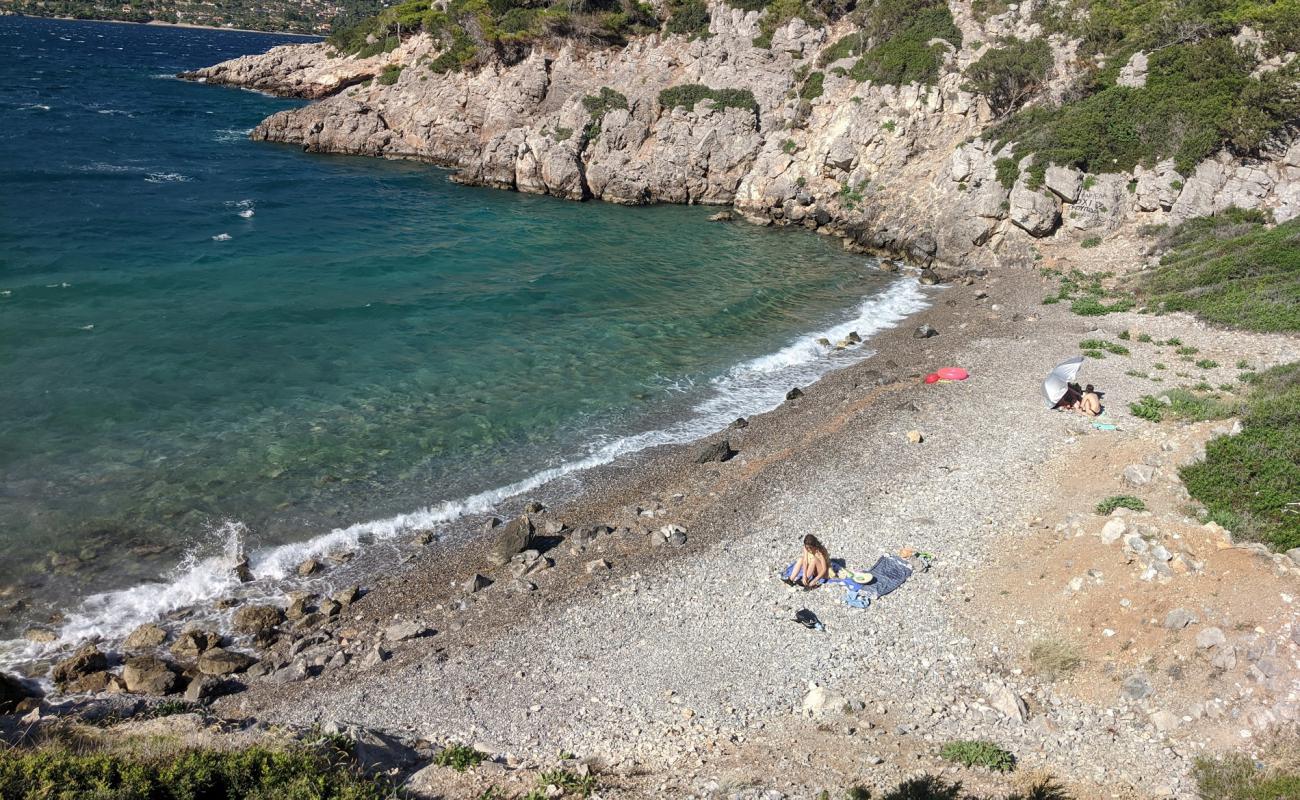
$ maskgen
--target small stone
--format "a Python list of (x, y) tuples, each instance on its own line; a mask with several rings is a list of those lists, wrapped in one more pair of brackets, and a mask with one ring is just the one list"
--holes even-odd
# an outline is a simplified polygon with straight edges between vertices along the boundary
[(284, 621), (284, 613), (279, 607), (271, 605), (247, 605), (236, 610), (232, 618), (232, 626), (238, 633), (253, 634), (264, 634), (273, 629)]
[(314, 558), (309, 558), (300, 564), (297, 568), (297, 575), (305, 577), (317, 574), (323, 571), (325, 567), (321, 562)]
[(587, 563), (585, 569), (588, 574), (593, 574), (599, 572), (608, 572), (611, 568), (611, 563), (603, 559), (597, 559)]
[(1124, 545), (1125, 549), (1138, 554), (1146, 553), (1149, 549), (1149, 545), (1143, 537), (1135, 533), (1130, 533), (1124, 537)]
[(1180, 718), (1167, 710), (1162, 709), (1154, 712), (1149, 716), (1152, 723), (1159, 732), (1165, 732), (1175, 729), (1180, 723)]
[(232, 569), (233, 575), (242, 583), (247, 583), (253, 581), (254, 577), (251, 570), (249, 559), (244, 555), (240, 555)]
[(192, 629), (181, 632), (171, 646), (170, 651), (174, 657), (184, 660), (194, 660), (204, 651), (219, 644), (220, 637), (214, 633), (196, 629)]
[(1230, 645), (1225, 645), (1217, 648), (1214, 656), (1211, 660), (1211, 665), (1216, 668), (1224, 670), (1230, 670), (1235, 668), (1237, 662), (1235, 648)]
[(137, 628), (125, 638), (123, 645), (124, 649), (131, 651), (149, 650), (160, 646), (166, 641), (167, 635), (165, 630), (155, 624), (145, 624)]
[(1300, 546), (1286, 551), (1286, 555), (1294, 564), (1300, 565)]
[(1181, 630), (1196, 621), (1196, 617), (1190, 612), (1182, 608), (1175, 608), (1168, 613), (1164, 621), (1163, 625), (1166, 629), (1173, 630)]
[(417, 638), (433, 635), (435, 631), (422, 623), (414, 621), (401, 621), (389, 625), (384, 632), (384, 637), (389, 641), (406, 641)]
[(360, 598), (360, 587), (356, 585), (351, 585), (335, 593), (331, 598), (335, 602), (345, 608), (349, 606)]
[(510, 562), (511, 558), (517, 554), (529, 548), (534, 535), (535, 529), (527, 514), (512, 520), (501, 528), (491, 550), (490, 555), (493, 565), (502, 566)]
[(489, 578), (481, 574), (476, 573), (465, 583), (464, 588), (466, 592), (471, 594), (479, 592), (487, 588), (492, 585), (493, 581)]
[(1123, 480), (1127, 483), (1135, 487), (1139, 487), (1144, 486), (1150, 483), (1154, 476), (1155, 468), (1149, 465), (1141, 464), (1133, 464), (1126, 467), (1123, 472)]
[(906, 437), (909, 442), (913, 444), (918, 444), (924, 442), (924, 436), (919, 430), (911, 430), (907, 432)]
[(1103, 544), (1110, 545), (1124, 536), (1128, 528), (1127, 523), (1122, 519), (1114, 518), (1107, 521), (1101, 531), (1100, 537)]
[(923, 324), (915, 329), (913, 336), (915, 338), (921, 339), (930, 338), (939, 335), (939, 332), (935, 328), (928, 324)]
[(368, 668), (387, 660), (391, 657), (391, 652), (383, 647), (381, 643), (376, 643), (366, 654), (362, 661), (362, 666)]
[(221, 684), (220, 680), (209, 675), (200, 675), (191, 679), (183, 694), (185, 700), (191, 702), (197, 702), (215, 695), (218, 688)]
[(748, 427), (749, 423), (748, 419), (744, 417), (739, 417), (730, 424), (731, 429), (743, 429)]
[(527, 502), (524, 507), (524, 513), (529, 515), (534, 514), (539, 514), (546, 510), (546, 507), (538, 501), (533, 500)]
[(721, 222), (727, 222), (731, 221), (735, 218), (732, 213), (728, 211), (721, 211), (708, 217), (708, 221)]
[(995, 681), (991, 681), (985, 684), (984, 691), (990, 706), (1007, 717), (1022, 722), (1026, 720), (1028, 715), (1028, 707), (1024, 700), (1008, 686)]
[(1140, 700), (1150, 695), (1153, 691), (1147, 678), (1143, 675), (1139, 673), (1135, 673), (1124, 680), (1121, 687), (1121, 692), (1124, 697), (1130, 700)]
[(724, 439), (704, 446), (697, 452), (693, 463), (700, 464), (715, 462), (726, 462), (738, 453), (732, 448), (729, 440)]
[(787, 401), (795, 400), (803, 396), (803, 392), (800, 388), (796, 387), (788, 391), (785, 397)]

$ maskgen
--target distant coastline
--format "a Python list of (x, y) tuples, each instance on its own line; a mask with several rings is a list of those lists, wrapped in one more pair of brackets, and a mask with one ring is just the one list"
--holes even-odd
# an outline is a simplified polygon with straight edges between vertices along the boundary
[(221, 31), (301, 37), (299, 38), (322, 40), (327, 37), (320, 34), (303, 33), (277, 30), (265, 30), (185, 23), (173, 23), (160, 20), (152, 20), (145, 22), (99, 18), (28, 14), (5, 9), (0, 16), (27, 17), (35, 19), (51, 19), (76, 22), (92, 22), (131, 25)]

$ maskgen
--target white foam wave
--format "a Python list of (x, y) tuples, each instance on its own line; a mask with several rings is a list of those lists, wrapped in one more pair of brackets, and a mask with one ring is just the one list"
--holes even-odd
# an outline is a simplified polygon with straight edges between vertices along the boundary
[(146, 182), (156, 183), (189, 182), (192, 178), (183, 174), (171, 172), (163, 173), (157, 172), (153, 172), (148, 174), (145, 178)]
[(232, 128), (216, 130), (213, 139), (218, 142), (230, 142), (246, 140), (253, 130), (252, 128), (244, 129), (237, 129)]
[(227, 233), (220, 233), (222, 234), (215, 235), (211, 237), (213, 241), (221, 242), (231, 240), (231, 235)]
[[(927, 306), (924, 291), (913, 278), (904, 278), (859, 305), (852, 318), (825, 330), (803, 335), (779, 351), (737, 365), (710, 383), (710, 396), (695, 406), (693, 415), (666, 427), (593, 444), (587, 455), (560, 464), (510, 484), (399, 515), (338, 528), (310, 540), (271, 547), (249, 555), (251, 572), (258, 581), (276, 582), (291, 576), (304, 560), (355, 549), (365, 543), (390, 540), (414, 530), (430, 529), (464, 516), (491, 512), (506, 499), (524, 494), (564, 476), (607, 464), (618, 458), (658, 446), (688, 443), (710, 434), (738, 417), (765, 412), (779, 406), (790, 387), (807, 384), (831, 371), (871, 356), (865, 347), (835, 353), (816, 343), (819, 338), (838, 339), (855, 330), (865, 339)], [(246, 530), (241, 523), (228, 522), (213, 533), (224, 549), (220, 555), (204, 557), (190, 555), (162, 581), (87, 597), (78, 609), (68, 614), (55, 642), (39, 645), (20, 640), (0, 643), (0, 662), (30, 660), (91, 638), (119, 639), (135, 628), (181, 608), (204, 604), (240, 586), (231, 569), (241, 549)]]
[(20, 107), (20, 110), (47, 111), (51, 111), (51, 106), (44, 104), (31, 104)]
[(245, 209), (238, 212), (238, 216), (247, 219), (253, 217), (255, 214), (255, 210), (251, 209)]

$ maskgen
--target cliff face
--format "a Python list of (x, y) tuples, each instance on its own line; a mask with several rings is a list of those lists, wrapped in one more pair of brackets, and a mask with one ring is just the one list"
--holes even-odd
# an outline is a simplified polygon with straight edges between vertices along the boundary
[[(1010, 187), (999, 181), (996, 161), (1015, 157), (1014, 144), (999, 148), (977, 137), (993, 122), (986, 101), (963, 90), (963, 70), (1000, 37), (1043, 35), (1015, 9), (979, 24), (964, 0), (951, 0), (950, 9), (971, 48), (949, 48), (944, 71), (934, 87), (861, 84), (845, 73), (855, 59), (816, 63), (826, 46), (851, 30), (846, 24), (814, 29), (797, 18), (776, 32), (770, 48), (753, 47), (760, 15), (714, 3), (708, 39), (650, 35), (619, 49), (539, 48), (515, 65), (490, 64), (479, 71), (438, 73), (427, 68), (437, 46), (423, 34), (408, 38), (398, 50), (363, 60), (333, 55), (326, 44), (287, 46), (194, 72), (185, 77), (323, 100), (269, 117), (253, 131), (255, 139), (299, 144), (309, 151), (419, 159), (455, 168), (459, 181), (573, 199), (593, 198), (624, 204), (663, 202), (731, 205), (753, 222), (801, 225), (843, 237), (848, 245), (961, 267), (1031, 262), (1034, 243), (1111, 234), (1127, 226), (1176, 222), (1233, 206), (1272, 210), (1280, 221), (1300, 214), (1300, 146), (1248, 163), (1220, 153), (1182, 177), (1169, 162), (1127, 173), (1088, 176), (1067, 168), (1050, 168), (1041, 185), (1031, 187), (1027, 157)], [(687, 84), (752, 93), (754, 104), (703, 99), (665, 108), (660, 91)], [(1041, 93), (1050, 97), (1067, 87), (1073, 44), (1052, 37), (1056, 77)], [(804, 77), (813, 69), (825, 70), (821, 95), (800, 100)], [(403, 67), (391, 84), (367, 80), (391, 64)], [(1144, 80), (1137, 62), (1126, 67), (1128, 80)], [(603, 90), (615, 102), (599, 103)]]

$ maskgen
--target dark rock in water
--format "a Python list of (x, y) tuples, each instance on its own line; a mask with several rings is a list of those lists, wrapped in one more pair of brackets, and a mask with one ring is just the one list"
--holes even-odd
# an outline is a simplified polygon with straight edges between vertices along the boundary
[(155, 624), (145, 624), (137, 628), (128, 635), (123, 644), (123, 648), (128, 651), (140, 651), (149, 650), (160, 646), (165, 642), (167, 635), (165, 630)]
[(121, 676), (128, 692), (139, 694), (164, 695), (173, 691), (177, 685), (177, 676), (169, 664), (155, 657), (149, 656), (127, 659)]
[(77, 650), (73, 656), (58, 663), (53, 668), (51, 676), (56, 685), (66, 684), (78, 678), (92, 673), (106, 670), (108, 665), (105, 655), (93, 644), (86, 644)]
[(273, 629), (284, 621), (284, 613), (280, 608), (270, 605), (249, 605), (239, 609), (233, 614), (232, 625), (237, 632), (249, 634), (261, 634)]
[(938, 272), (931, 268), (926, 268), (921, 271), (919, 282), (923, 285), (936, 285), (942, 282), (942, 279)]
[(257, 661), (245, 654), (216, 647), (205, 651), (198, 659), (198, 670), (205, 675), (212, 676), (222, 676), (237, 673), (245, 670)]
[(297, 574), (304, 577), (313, 575), (323, 571), (325, 568), (321, 562), (313, 558), (310, 558), (300, 564), (297, 569)]
[(174, 657), (184, 660), (196, 660), (200, 654), (210, 648), (215, 647), (219, 644), (220, 638), (217, 634), (197, 629), (192, 629), (179, 633), (175, 642), (170, 646), (170, 651)]
[(721, 211), (710, 216), (708, 221), (723, 222), (728, 222), (734, 220), (734, 215), (729, 211)]
[(746, 417), (739, 417), (731, 423), (730, 427), (734, 429), (744, 429), (750, 424)]
[(41, 643), (48, 643), (57, 641), (59, 637), (56, 632), (47, 628), (37, 627), (29, 627), (24, 633), (24, 638), (29, 641)]
[(928, 324), (923, 324), (915, 329), (914, 334), (914, 338), (922, 339), (936, 336), (940, 333), (934, 328)]
[(796, 387), (790, 390), (786, 395), (786, 400), (788, 401), (797, 399), (803, 396), (804, 392), (800, 388)]
[(240, 556), (233, 568), (233, 572), (235, 576), (240, 582), (245, 583), (251, 582), (254, 578), (252, 574), (249, 561), (247, 556)]
[(827, 224), (831, 221), (832, 217), (829, 211), (823, 207), (819, 207), (814, 211), (813, 218), (818, 226), (822, 226)]
[(696, 464), (701, 464), (713, 462), (726, 462), (738, 453), (731, 448), (729, 440), (725, 439), (705, 446), (698, 451), (694, 460)]
[(20, 703), (29, 698), (38, 698), (42, 696), (36, 687), (30, 686), (15, 676), (0, 672), (0, 714), (10, 714), (16, 711)]
[(535, 514), (543, 512), (546, 509), (544, 505), (537, 501), (529, 501), (524, 508), (524, 514)]
[(535, 532), (534, 526), (526, 514), (512, 520), (503, 527), (497, 535), (489, 554), (494, 565), (501, 566), (507, 564), (513, 556), (529, 548)]
[(861, 337), (857, 331), (851, 331), (846, 338), (847, 341), (854, 344), (859, 344), (863, 341)]

